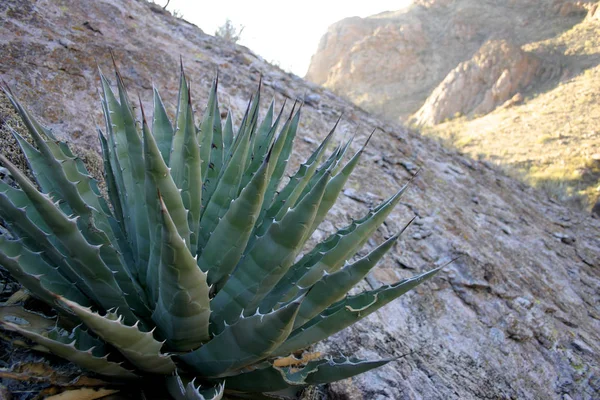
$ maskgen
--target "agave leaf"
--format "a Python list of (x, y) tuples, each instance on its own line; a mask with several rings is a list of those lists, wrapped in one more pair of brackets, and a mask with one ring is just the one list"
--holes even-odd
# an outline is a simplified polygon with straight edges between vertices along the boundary
[[(42, 182), (47, 181), (53, 182), (48, 189), (54, 193), (58, 190), (63, 190), (66, 199), (73, 210), (80, 215), (78, 225), (89, 241), (96, 245), (101, 245), (100, 252), (101, 257), (109, 269), (115, 272), (115, 277), (122, 290), (126, 293), (131, 306), (143, 314), (146, 307), (144, 303), (140, 301), (141, 289), (136, 285), (123, 257), (113, 249), (113, 244), (121, 244), (122, 248), (127, 252), (125, 240), (118, 240), (113, 231), (121, 234), (117, 226), (111, 226), (109, 220), (112, 216), (100, 196), (93, 189), (91, 182), (96, 183), (88, 176), (82, 175), (74, 159), (69, 158), (61, 149), (50, 150), (41, 136), (37, 135), (39, 146), (46, 149), (43, 156), (17, 133), (12, 131), (29, 161), (33, 170), (38, 170), (37, 174)], [(77, 179), (76, 190), (71, 192), (63, 189), (68, 186), (73, 186), (72, 179)], [(63, 174), (50, 175), (45, 171), (58, 169), (63, 170)], [(54, 154), (61, 154), (60, 158), (54, 158)], [(52, 185), (57, 185), (58, 189)]]
[[(188, 212), (187, 219), (190, 232), (190, 240), (185, 243), (194, 254), (196, 253), (198, 225), (200, 218), (202, 191), (202, 178), (200, 152), (193, 117), (193, 113), (189, 88), (185, 83), (181, 90), (188, 89), (187, 97), (187, 109), (185, 112), (181, 109), (185, 106), (180, 103), (180, 117), (178, 120), (178, 128), (173, 141), (171, 172), (175, 183), (181, 190), (181, 195), (184, 207)], [(185, 121), (181, 121), (182, 116), (185, 116)], [(174, 147), (180, 143), (181, 142), (181, 147)], [(180, 141), (179, 136), (183, 136)]]
[(36, 182), (44, 192), (51, 194), (58, 198), (64, 199), (61, 188), (57, 180), (53, 175), (57, 175), (55, 168), (58, 168), (58, 162), (53, 158), (54, 163), (50, 163), (46, 158), (10, 126), (9, 129), (19, 145), (27, 161)]
[(392, 247), (396, 242), (402, 233), (410, 225), (410, 221), (401, 232), (391, 237), (382, 244), (367, 255), (354, 263), (346, 266), (333, 274), (326, 275), (311, 287), (311, 289), (306, 296), (295, 322), (294, 329), (298, 328), (321, 312), (332, 304), (342, 299), (358, 282), (364, 278), (367, 274), (377, 263)]
[(363, 146), (341, 169), (329, 182), (318, 211), (314, 221), (307, 235), (307, 240), (323, 221), (331, 208), (335, 203), (339, 195), (360, 159), (374, 132), (374, 130)]
[[(203, 181), (207, 179), (209, 175), (209, 166), (211, 159), (215, 123), (215, 119), (219, 120), (220, 116), (214, 113), (218, 111), (217, 98), (217, 91), (218, 81), (216, 78), (213, 82), (210, 92), (207, 106), (202, 120), (200, 126), (199, 138), (198, 140), (200, 144), (200, 153), (202, 161), (202, 173)], [(210, 194), (207, 193), (206, 200), (210, 199)], [(214, 179), (217, 175), (210, 177)], [(213, 172), (219, 172), (213, 170)]]
[(185, 166), (184, 155), (186, 128), (188, 120), (188, 104), (190, 101), (190, 91), (183, 67), (182, 61), (180, 59), (180, 78), (176, 116), (176, 125), (172, 140), (171, 154), (169, 160), (170, 173), (177, 187), (181, 188)]
[(225, 385), (221, 383), (216, 384), (213, 388), (205, 389), (195, 386), (195, 379), (189, 382), (185, 385), (180, 376), (176, 374), (176, 375), (167, 377), (167, 388), (171, 396), (176, 400), (219, 400), (223, 398)]
[(86, 219), (93, 218), (94, 224), (108, 236), (110, 240), (116, 242), (115, 233), (120, 231), (110, 224), (112, 214), (105, 201), (100, 195), (96, 182), (88, 173), (82, 161), (74, 156), (65, 143), (45, 140), (40, 132), (30, 132), (40, 151), (36, 149), (15, 131), (11, 129), (13, 135), (19, 144), (42, 191), (51, 194), (57, 198), (65, 199), (69, 205), (68, 209), (76, 212)]
[(294, 140), (299, 122), (300, 114), (300, 107), (294, 115), (294, 109), (293, 107), (290, 117), (282, 129), (273, 146), (272, 157), (277, 161), (269, 172), (269, 185), (265, 194), (265, 199), (263, 208), (267, 208), (272, 202), (276, 191), (283, 176), (293, 145)]
[(355, 358), (347, 358), (330, 359), (320, 363), (316, 362), (311, 362), (306, 368), (312, 367), (316, 369), (313, 373), (309, 373), (305, 379), (306, 383), (313, 385), (323, 384), (345, 379), (368, 371), (382, 366), (398, 358), (390, 358), (379, 360), (362, 360)]
[[(159, 190), (152, 173), (153, 166), (152, 161), (157, 159), (158, 155), (149, 156), (147, 137), (152, 136), (145, 115), (144, 110), (140, 102), (140, 106), (142, 113), (142, 128), (145, 156), (145, 192), (147, 208), (147, 214), (150, 231), (150, 252), (148, 265), (146, 269), (140, 269), (138, 275), (138, 279), (146, 285), (146, 293), (153, 309), (158, 298), (158, 286), (159, 272), (158, 268), (161, 259), (162, 239), (162, 220), (158, 196)], [(163, 154), (163, 165), (165, 163)], [(170, 155), (170, 146), (168, 154)]]
[(301, 302), (297, 301), (266, 315), (257, 314), (250, 317), (242, 318), (232, 325), (226, 326), (224, 330), (210, 341), (195, 351), (179, 356), (191, 369), (205, 377), (219, 377), (231, 374), (240, 369), (256, 362), (266, 357), (285, 340), (289, 334)]
[[(113, 273), (106, 265), (100, 255), (101, 250), (103, 246), (89, 244), (80, 231), (77, 224), (77, 217), (69, 218), (63, 214), (49, 197), (37, 191), (33, 184), (16, 167), (0, 154), (0, 160), (5, 166), (33, 204), (46, 223), (67, 250), (76, 269), (88, 287), (92, 289), (92, 293), (85, 294), (98, 301), (100, 305), (106, 309), (117, 307), (122, 307), (124, 316), (129, 320), (136, 320), (127, 303)], [(103, 296), (98, 296), (99, 292)]]
[(321, 278), (324, 272), (332, 273), (338, 270), (344, 262), (359, 250), (373, 233), (383, 222), (398, 202), (410, 183), (409, 181), (394, 195), (385, 201), (361, 219), (340, 230), (322, 242), (293, 265), (261, 305), (261, 309), (270, 309), (278, 302), (286, 302), (296, 298), (298, 291), (298, 287), (310, 287)]
[[(118, 110), (119, 106), (106, 78), (99, 71), (103, 90), (100, 97), (106, 129), (107, 152), (103, 152), (105, 159), (109, 162), (117, 190), (109, 196), (115, 211), (120, 210), (121, 215), (117, 214), (116, 215), (122, 230), (127, 238), (129, 244), (133, 242), (129, 236), (133, 228), (130, 213), (130, 199), (126, 195), (125, 179), (119, 158), (119, 153), (125, 150), (123, 144), (117, 146), (115, 130), (119, 129), (122, 125), (122, 121), (120, 113), (110, 113), (110, 109)], [(110, 101), (111, 107), (109, 108), (109, 103)]]
[(196, 253), (198, 227), (202, 202), (202, 179), (203, 173), (201, 169), (202, 160), (193, 115), (190, 90), (182, 67), (181, 74), (177, 121), (177, 128), (173, 138), (170, 162), (170, 172), (176, 186), (180, 189), (184, 207), (188, 211), (187, 215), (190, 237), (186, 244), (192, 253)]
[(246, 131), (245, 127), (248, 121), (249, 114), (250, 108), (252, 101), (252, 96), (249, 102), (248, 101), (247, 107), (239, 127), (238, 126), (238, 131), (233, 140), (231, 148), (227, 156), (227, 160), (231, 158), (232, 154), (234, 154), (240, 142), (240, 139), (246, 135), (242, 134)]
[(353, 296), (349, 296), (334, 304), (306, 323), (301, 327), (293, 331), (289, 338), (272, 354), (279, 356), (288, 354), (324, 339), (340, 331), (367, 316), (428, 279), (432, 277), (445, 266), (442, 266), (408, 279), (389, 285)]
[(227, 378), (226, 385), (228, 390), (252, 393), (259, 392), (277, 392), (292, 387), (302, 388), (308, 385), (316, 385), (346, 379), (384, 365), (397, 358), (391, 358), (373, 361), (363, 360), (355, 358), (338, 357), (338, 358), (310, 361), (305, 366), (296, 368), (292, 367), (286, 367), (282, 368), (271, 365)]
[(27, 129), (33, 129), (41, 133), (46, 137), (53, 141), (57, 141), (57, 139), (51, 131), (40, 124), (37, 120), (33, 119), (29, 113), (22, 107), (20, 105), (15, 96), (7, 85), (3, 82), (4, 83), (0, 87), (7, 97), (12, 104), (17, 108), (17, 112), (20, 114), (23, 120), (26, 124), (32, 127)]
[(124, 117), (119, 103), (106, 77), (100, 72), (101, 83), (103, 90), (103, 102), (105, 119), (108, 137), (109, 149), (113, 149), (112, 169), (116, 176), (116, 182), (118, 186), (125, 222), (127, 237), (132, 249), (137, 257), (137, 238), (135, 224), (135, 197), (125, 195), (135, 187), (131, 170), (125, 131), (126, 130)]
[[(266, 149), (270, 148), (270, 139), (272, 139), (272, 135), (270, 135), (272, 129), (274, 113), (274, 100), (272, 100), (264, 118), (259, 126), (253, 139), (253, 143), (252, 152), (253, 156), (252, 159), (257, 158), (263, 158), (258, 156), (262, 149), (262, 155), (266, 154)], [(249, 167), (250, 161), (249, 159), (246, 166), (246, 170)]]
[(227, 115), (226, 121), (223, 130), (223, 146), (224, 164), (227, 160), (227, 155), (230, 154), (231, 147), (233, 143), (234, 136), (233, 129), (233, 123), (231, 115), (232, 115), (231, 110), (228, 110)]
[(262, 76), (260, 76), (259, 83), (255, 95), (251, 99), (249, 103), (249, 112), (240, 127), (240, 132), (244, 134), (249, 134), (252, 139), (251, 152), (254, 147), (254, 142), (256, 138), (255, 132), (258, 122), (261, 89), (262, 83)]
[(292, 263), (303, 244), (302, 240), (306, 230), (311, 224), (326, 186), (329, 176), (325, 175), (313, 191), (294, 208), (289, 211), (283, 219), (272, 224), (266, 234), (257, 240), (253, 248), (241, 261), (223, 288), (212, 301), (213, 319), (217, 326), (221, 326), (221, 321), (231, 322), (235, 318), (243, 311), (247, 315), (254, 312), (260, 302), (285, 273)]
[(249, 372), (245, 372), (235, 375), (226, 378), (226, 388), (230, 391), (245, 393), (255, 393), (274, 392), (286, 389), (290, 387), (297, 387), (300, 391), (306, 384), (288, 379), (286, 371), (267, 363), (266, 367), (255, 369)]
[(78, 288), (61, 275), (59, 271), (47, 263), (42, 257), (41, 253), (34, 252), (26, 248), (20, 241), (8, 240), (0, 235), (0, 265), (8, 270), (11, 274), (14, 277), (37, 297), (44, 301), (51, 306), (56, 306), (55, 298), (57, 294), (74, 301), (80, 302), (85, 305), (89, 305), (89, 300)]
[[(245, 187), (255, 173), (260, 167), (267, 153), (271, 153), (270, 157), (274, 159), (277, 157), (272, 157), (273, 151), (278, 152), (271, 144), (272, 142), (282, 117), (285, 106), (285, 102), (274, 123), (271, 124), (268, 131), (263, 139), (258, 139), (255, 143), (255, 148), (252, 154), (252, 157), (249, 157), (250, 163), (246, 168), (242, 179), (241, 188)], [(269, 120), (272, 120), (272, 116), (270, 116), (270, 109), (258, 130), (257, 135), (261, 135), (263, 130), (268, 124)]]
[[(81, 216), (79, 224), (80, 228), (88, 240), (92, 240), (97, 244), (116, 244), (123, 253), (128, 254), (129, 250), (119, 228), (118, 224), (113, 218), (110, 210), (98, 191), (96, 181), (91, 178), (80, 159), (73, 157), (66, 144), (54, 141), (47, 141), (44, 137), (45, 133), (34, 129), (38, 124), (31, 121), (27, 124), (31, 135), (40, 151), (37, 150), (13, 130), (12, 132), (23, 151), (38, 182), (43, 191), (67, 202), (60, 205), (62, 210), (70, 214), (72, 210)], [(103, 259), (109, 266), (127, 276), (130, 272), (125, 270), (122, 259), (116, 254), (107, 254), (110, 250), (104, 250)], [(16, 99), (10, 99), (23, 118), (28, 118), (23, 109)]]
[[(201, 129), (200, 134), (203, 140), (211, 141), (202, 144), (210, 147), (210, 157), (209, 161), (206, 165), (207, 171), (203, 176), (205, 177), (204, 182), (203, 195), (207, 200), (211, 198), (217, 186), (220, 174), (222, 170), (224, 153), (223, 152), (223, 135), (217, 96), (216, 94), (218, 83), (218, 77), (213, 84), (207, 107), (212, 107), (212, 111), (207, 110), (203, 121), (201, 125)], [(209, 137), (206, 137), (202, 128), (210, 131)], [(212, 125), (207, 125), (212, 121)]]
[(98, 131), (98, 135), (102, 150), (104, 171), (104, 176), (110, 201), (113, 206), (115, 216), (120, 228), (122, 232), (125, 232), (124, 215), (121, 202), (116, 175), (113, 170), (113, 166), (111, 162), (111, 153), (108, 142), (106, 138), (99, 128)]
[(209, 297), (209, 288), (206, 282), (206, 274), (198, 268), (196, 260), (190, 253), (183, 240), (178, 234), (175, 226), (163, 202), (159, 198), (162, 214), (162, 239), (161, 262), (159, 268), (159, 277), (158, 298), (155, 310), (152, 317), (172, 348), (177, 351), (185, 351), (194, 349), (210, 339), (209, 332), (209, 318), (210, 314)]
[(208, 272), (208, 283), (222, 288), (221, 281), (226, 279), (236, 266), (243, 253), (261, 208), (265, 189), (267, 184), (267, 172), (269, 157), (267, 157), (261, 168), (243, 190), (238, 198), (234, 200), (229, 209), (219, 222), (198, 259), (198, 265), (201, 270)]
[(148, 222), (146, 210), (144, 187), (145, 179), (144, 159), (142, 142), (140, 138), (133, 113), (132, 106), (127, 94), (122, 77), (113, 59), (120, 102), (120, 109), (124, 125), (124, 136), (118, 136), (121, 132), (117, 132), (117, 136), (118, 140), (124, 140), (126, 144), (127, 153), (125, 161), (120, 159), (125, 175), (131, 174), (131, 182), (127, 185), (127, 196), (134, 198), (133, 210), (133, 214), (137, 247), (134, 247), (134, 254), (138, 254), (136, 260), (139, 269), (146, 268), (150, 251), (150, 242)]
[[(144, 155), (146, 174), (150, 175), (159, 191), (180, 236), (184, 239), (186, 243), (190, 243), (190, 230), (187, 217), (187, 211), (184, 206), (182, 198), (177, 187), (161, 154), (153, 135), (148, 133), (143, 135), (144, 149)], [(156, 211), (159, 212), (158, 204), (156, 204)], [(151, 206), (148, 210), (155, 210)]]
[(170, 156), (174, 132), (173, 127), (169, 119), (163, 102), (157, 89), (153, 87), (154, 109), (152, 127), (152, 131), (165, 164), (169, 165)]
[(271, 140), (274, 134), (275, 129), (272, 129), (273, 123), (274, 105), (274, 101), (272, 101), (266, 114), (251, 141), (251, 157), (247, 158), (244, 170), (244, 176), (242, 179), (242, 188), (246, 185), (251, 177), (261, 165), (263, 159), (271, 145)]
[(127, 379), (138, 378), (136, 374), (122, 367), (119, 363), (108, 361), (108, 355), (101, 356), (95, 355), (92, 348), (80, 348), (76, 337), (69, 343), (65, 343), (48, 337), (48, 334), (44, 334), (30, 330), (16, 324), (4, 321), (0, 321), (0, 326), (8, 330), (14, 331), (31, 340), (47, 348), (53, 353), (58, 356), (66, 359), (84, 368), (96, 373), (117, 378)]
[(50, 235), (40, 228), (50, 231), (33, 205), (22, 191), (11, 187), (0, 181), (0, 217), (8, 226), (12, 233), (21, 238), (24, 244), (35, 252), (41, 252), (42, 258), (50, 262), (79, 289), (93, 299), (95, 299), (94, 292), (78, 274), (70, 264), (66, 256), (67, 252), (54, 235)]
[(28, 198), (21, 190), (12, 187), (0, 180), (0, 217), (15, 236), (20, 237), (27, 246), (35, 251), (40, 251), (44, 252), (44, 256), (61, 269), (61, 272), (73, 280), (77, 275), (73, 272), (71, 274), (69, 268), (64, 265), (65, 256), (62, 252), (64, 249), (52, 234), (46, 233), (51, 231)]
[(72, 209), (85, 209), (86, 205), (76, 191), (74, 184), (66, 178), (65, 172), (56, 158), (62, 152), (55, 142), (46, 142), (44, 139), (45, 134), (40, 128), (40, 124), (34, 118), (30, 116), (11, 93), (5, 91), (8, 98), (24, 122), (33, 140), (40, 150), (39, 152), (12, 129), (10, 130), (21, 147), (33, 172), (37, 182), (43, 190), (49, 193), (54, 191), (54, 195), (63, 200), (69, 199), (69, 204)]
[(328, 252), (315, 264), (310, 266), (310, 270), (298, 281), (298, 284), (305, 287), (314, 284), (322, 275), (323, 271), (334, 272), (342, 266), (344, 261), (350, 257), (361, 248), (371, 235), (383, 222), (399, 201), (402, 195), (410, 185), (408, 183), (386, 202), (384, 206), (363, 223), (358, 225), (351, 233), (342, 237), (334, 248)]
[(162, 354), (160, 350), (163, 344), (155, 340), (151, 332), (144, 332), (140, 330), (137, 323), (131, 327), (122, 322), (122, 318), (118, 316), (116, 312), (108, 312), (106, 315), (102, 316), (94, 312), (89, 308), (84, 307), (74, 302), (61, 298), (60, 302), (70, 309), (85, 325), (106, 342), (112, 345), (120, 352), (134, 365), (141, 370), (153, 373), (169, 374), (175, 370), (175, 365), (169, 355)]
[(318, 165), (325, 153), (330, 142), (333, 137), (337, 123), (328, 135), (318, 147), (305, 162), (301, 165), (296, 173), (281, 191), (276, 194), (272, 204), (267, 210), (261, 224), (255, 231), (255, 236), (262, 236), (266, 232), (273, 222), (281, 220), (289, 208), (293, 207), (311, 178), (313, 176)]
[(221, 177), (213, 194), (208, 202), (201, 218), (198, 244), (199, 254), (204, 248), (212, 233), (220, 220), (225, 214), (229, 208), (233, 199), (237, 197), (238, 189), (243, 171), (245, 161), (248, 156), (250, 143), (250, 134), (245, 134), (232, 157)]

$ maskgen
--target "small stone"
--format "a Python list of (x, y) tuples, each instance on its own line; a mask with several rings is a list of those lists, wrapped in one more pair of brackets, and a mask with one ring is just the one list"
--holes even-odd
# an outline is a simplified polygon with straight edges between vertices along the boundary
[(60, 45), (68, 49), (69, 48), (72, 46), (73, 42), (69, 40), (64, 38), (60, 38), (58, 41)]
[(304, 97), (304, 101), (307, 105), (316, 106), (320, 102), (321, 96), (315, 93), (311, 93), (313, 94), (306, 94)]
[(502, 232), (503, 232), (508, 235), (510, 236), (512, 233), (510, 229), (511, 228), (505, 227), (507, 226), (502, 226), (501, 228)]
[(401, 165), (409, 172), (412, 172), (418, 168), (415, 164), (409, 161), (401, 161), (400, 164)]
[(489, 334), (493, 341), (499, 344), (502, 344), (505, 340), (505, 335), (503, 331), (502, 330), (495, 327), (491, 327)]
[(561, 242), (568, 245), (572, 245), (576, 240), (574, 237), (568, 236), (566, 236), (561, 238)]
[(580, 340), (576, 340), (572, 341), (571, 345), (578, 351), (584, 353), (586, 353), (593, 356), (595, 353), (593, 349), (584, 342)]
[(301, 139), (305, 142), (311, 144), (317, 144), (318, 142), (318, 141), (314, 139), (307, 136), (305, 136)]
[(472, 170), (475, 170), (475, 168), (471, 162), (466, 159), (461, 157), (459, 160), (460, 163)]
[(565, 244), (572, 245), (576, 240), (575, 238), (567, 234), (560, 232), (556, 232), (552, 234), (554, 235), (553, 236), (561, 240), (561, 242)]
[(420, 232), (416, 233), (411, 237), (416, 240), (421, 240), (426, 238), (432, 235), (432, 232), (430, 231), (423, 231), (425, 232)]

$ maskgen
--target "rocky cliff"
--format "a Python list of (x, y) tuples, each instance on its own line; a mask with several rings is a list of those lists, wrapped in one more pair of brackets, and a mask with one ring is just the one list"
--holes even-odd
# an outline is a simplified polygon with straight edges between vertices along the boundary
[[(404, 120), (421, 108), (419, 123), (435, 123), (459, 113), (466, 114), (472, 112), (478, 100), (484, 103), (477, 112), (488, 112), (515, 94), (514, 90), (530, 87), (537, 72), (548, 80), (535, 57), (515, 53), (522, 45), (555, 36), (583, 19), (592, 5), (591, 1), (543, 0), (482, 1), (478, 0), (415, 0), (411, 6), (399, 11), (381, 13), (367, 18), (348, 18), (334, 24), (322, 38), (317, 51), (312, 58), (306, 79), (329, 88), (368, 110), (390, 118)], [(450, 97), (456, 94), (457, 85), (449, 82), (458, 78), (465, 80), (460, 84), (469, 92), (463, 96), (470, 99), (466, 103), (459, 100), (449, 107), (444, 100), (437, 110), (440, 92), (452, 86), (445, 96)], [(480, 63), (489, 64), (506, 57), (511, 66), (498, 72)], [(512, 89), (511, 95), (490, 92), (495, 84)], [(503, 47), (492, 45), (499, 40), (509, 42)], [(430, 105), (423, 106), (428, 97)], [(509, 74), (516, 68), (516, 76)]]
[(423, 105), (414, 116), (415, 122), (419, 125), (435, 125), (447, 119), (465, 114), (474, 115), (485, 115), (518, 93), (530, 89), (534, 80), (541, 72), (541, 61), (532, 54), (523, 51), (517, 46), (504, 40), (486, 42), (470, 60), (461, 63), (448, 74), (429, 96)]
[[(297, 166), (343, 113), (339, 137), (358, 132), (354, 147), (358, 147), (374, 127), (380, 127), (353, 179), (314, 239), (318, 240), (362, 213), (406, 182), (419, 166), (424, 169), (397, 209), (367, 247), (398, 231), (414, 214), (418, 217), (396, 248), (362, 284), (363, 289), (389, 283), (463, 255), (430, 282), (317, 347), (328, 354), (346, 353), (366, 357), (400, 357), (398, 361), (357, 378), (319, 389), (324, 399), (592, 399), (600, 397), (600, 221), (547, 200), (542, 194), (503, 175), (486, 162), (466, 158), (396, 124), (384, 122), (330, 92), (272, 66), (246, 49), (207, 35), (193, 25), (162, 12), (160, 8), (135, 0), (104, 0), (75, 2), (66, 0), (6, 0), (0, 3), (0, 78), (7, 82), (25, 104), (60, 136), (87, 148), (96, 148), (95, 124), (100, 120), (97, 67), (110, 71), (110, 51), (114, 52), (130, 91), (150, 104), (152, 84), (157, 85), (173, 113), (177, 84), (177, 69), (180, 55), (196, 94), (203, 97), (218, 69), (222, 102), (240, 116), (262, 73), (265, 103), (273, 97), (279, 105), (286, 98), (306, 98), (294, 162)], [(406, 60), (407, 72), (429, 82), (430, 69)], [(461, 37), (478, 37), (464, 12)], [(465, 41), (473, 53), (482, 45), (474, 39)], [(202, 110), (207, 97), (194, 98), (195, 107)], [(410, 29), (429, 30), (433, 27), (414, 25), (401, 35), (410, 35)], [(380, 35), (397, 35), (396, 31), (382, 29)], [(440, 80), (445, 76), (442, 68), (434, 71)], [(412, 112), (418, 108), (415, 103), (405, 111)], [(514, 13), (526, 22), (527, 14)], [(382, 64), (381, 75), (389, 73)]]

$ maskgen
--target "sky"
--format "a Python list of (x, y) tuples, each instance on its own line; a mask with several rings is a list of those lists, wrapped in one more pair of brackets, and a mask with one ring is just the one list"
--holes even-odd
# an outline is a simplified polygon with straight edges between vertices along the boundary
[[(270, 0), (226, 0), (214, 1), (188, 0), (170, 0), (167, 10), (176, 11), (186, 20), (200, 27), (205, 33), (213, 35), (216, 29), (230, 19), (236, 27), (244, 27), (239, 43), (247, 47), (268, 61), (303, 78), (308, 68), (311, 58), (317, 48), (320, 39), (327, 31), (328, 26), (344, 18), (355, 16), (364, 17), (382, 12), (399, 10), (410, 4), (413, 0), (350, 0), (346, 1), (332, 0), (305, 0), (301, 2), (289, 2)], [(166, 4), (167, 0), (153, 0), (160, 5)]]

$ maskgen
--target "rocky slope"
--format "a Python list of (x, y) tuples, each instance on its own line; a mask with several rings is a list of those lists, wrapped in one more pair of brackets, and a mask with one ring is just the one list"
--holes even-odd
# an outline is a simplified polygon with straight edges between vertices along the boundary
[(383, 122), (330, 92), (273, 67), (249, 51), (204, 34), (196, 27), (143, 2), (132, 0), (63, 1), (57, 0), (6, 0), (0, 4), (0, 78), (7, 82), (24, 102), (59, 135), (87, 148), (96, 148), (95, 121), (101, 121), (96, 89), (98, 85), (97, 64), (105, 71), (111, 70), (109, 53), (112, 49), (131, 93), (140, 93), (144, 102), (151, 102), (151, 86), (155, 83), (173, 112), (177, 83), (177, 66), (180, 55), (195, 89), (194, 106), (203, 108), (210, 81), (219, 69), (221, 101), (240, 116), (262, 73), (265, 103), (273, 96), (279, 105), (286, 98), (306, 98), (294, 165), (301, 161), (333, 125), (341, 112), (345, 115), (340, 127), (340, 137), (358, 132), (355, 147), (359, 146), (374, 127), (382, 128), (367, 150), (367, 155), (325, 224), (315, 233), (315, 241), (358, 216), (406, 182), (420, 165), (424, 169), (397, 209), (367, 247), (371, 247), (398, 229), (415, 214), (419, 217), (394, 250), (362, 284), (363, 288), (389, 283), (443, 263), (456, 256), (463, 256), (430, 282), (317, 347), (321, 351), (371, 357), (401, 356), (397, 362), (352, 380), (321, 389), (328, 399), (591, 399), (600, 397), (600, 256), (599, 221), (548, 200), (544, 195), (503, 175), (486, 162), (477, 161), (442, 148), (439, 144), (393, 123)]

